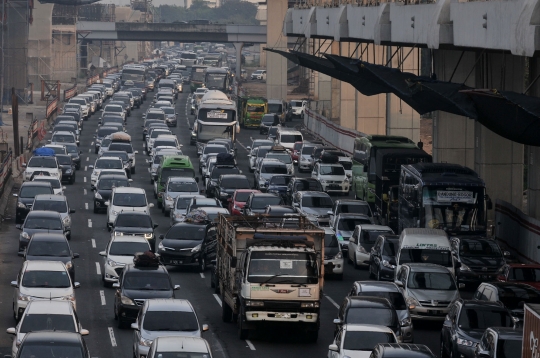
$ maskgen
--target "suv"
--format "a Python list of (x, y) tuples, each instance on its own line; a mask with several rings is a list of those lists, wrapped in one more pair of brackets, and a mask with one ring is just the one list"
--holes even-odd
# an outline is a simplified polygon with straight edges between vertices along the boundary
[(152, 248), (155, 246), (155, 233), (154, 231), (159, 225), (154, 223), (149, 213), (133, 211), (119, 212), (113, 225), (114, 235), (135, 235), (144, 237), (149, 243)]
[(329, 212), (330, 218), (330, 224), (333, 225), (334, 221), (340, 213), (349, 214), (362, 214), (367, 216), (373, 219), (373, 215), (370, 207), (368, 203), (362, 200), (344, 199), (340, 199), (335, 201), (333, 207)]
[(91, 186), (95, 186), (96, 183), (101, 170), (106, 169), (121, 169), (125, 170), (124, 164), (121, 158), (117, 157), (104, 157), (102, 158), (98, 158), (93, 165), (88, 166), (92, 171), (90, 179), (91, 179)]
[(175, 298), (174, 291), (179, 289), (180, 285), (173, 285), (169, 274), (166, 268), (162, 265), (142, 267), (134, 264), (127, 264), (120, 273), (118, 281), (111, 286), (116, 289), (114, 297), (114, 317), (118, 322), (118, 328), (124, 328), (128, 322), (133, 323), (139, 315), (139, 311), (144, 304), (146, 300), (150, 299), (167, 298), (165, 299)]
[(523, 329), (496, 327), (491, 327), (486, 329), (479, 343), (475, 348), (474, 357), (477, 358), (498, 358), (515, 356), (518, 357), (522, 357), (523, 335)]
[(171, 211), (173, 207), (175, 198), (179, 195), (198, 195), (200, 191), (197, 182), (195, 178), (183, 177), (169, 177), (166, 183), (164, 188), (165, 190), (162, 195), (164, 199), (164, 205), (162, 205), (162, 212), (166, 215), (164, 216), (169, 216)]
[(333, 203), (332, 199), (327, 193), (312, 191), (304, 191), (302, 192), (298, 192), (293, 203), (294, 206), (298, 208), (299, 212), (304, 215), (310, 220), (319, 224), (326, 224), (322, 226), (328, 226), (328, 209), (332, 207)]
[(251, 75), (251, 80), (261, 80), (265, 81), (266, 79), (266, 70), (255, 70)]
[(343, 254), (334, 232), (332, 228), (328, 227), (325, 227), (324, 248), (324, 269), (325, 275), (331, 275), (339, 280), (343, 279), (344, 262), (343, 258)]
[(106, 203), (110, 198), (113, 188), (122, 187), (129, 187), (129, 179), (127, 179), (126, 175), (114, 174), (105, 174), (102, 172), (95, 185), (92, 189), (95, 193), (94, 194), (94, 201), (93, 212), (96, 213), (107, 210)]
[(441, 351), (440, 358), (456, 357), (473, 358), (475, 349), (478, 344), (483, 333), (488, 327), (515, 327), (515, 321), (506, 308), (497, 303), (466, 300), (458, 299), (452, 304), (446, 317), (443, 316), (444, 321), (441, 333)]
[(124, 187), (117, 188), (114, 188), (111, 195), (111, 199), (104, 204), (108, 206), (107, 217), (107, 227), (111, 228), (116, 219), (117, 215), (124, 210), (135, 212), (141, 212), (149, 215), (149, 209), (153, 207), (153, 203), (148, 203), (145, 192), (142, 188)]
[(225, 206), (228, 202), (228, 200), (237, 189), (251, 189), (251, 185), (249, 181), (245, 175), (239, 174), (227, 174), (225, 175), (221, 175), (218, 180), (216, 186), (215, 193), (220, 196), (215, 197), (220, 200)]
[(35, 196), (32, 206), (32, 210), (41, 210), (55, 212), (59, 213), (66, 231), (70, 232), (72, 223), (71, 214), (75, 213), (75, 210), (70, 208), (68, 201), (66, 197), (62, 195), (40, 194)]
[(287, 187), (286, 197), (285, 200), (288, 205), (293, 205), (294, 202), (298, 202), (299, 195), (298, 193), (303, 191), (307, 191), (324, 192), (321, 183), (317, 179), (309, 178), (301, 178), (293, 177), (289, 183)]
[(34, 156), (30, 158), (27, 164), (22, 164), (25, 168), (24, 175), (24, 180), (28, 181), (32, 179), (34, 172), (48, 172), (52, 176), (62, 180), (62, 171), (59, 166), (55, 157), (53, 156)]
[[(361, 214), (340, 214), (336, 219), (333, 226), (334, 230), (339, 241), (344, 251), (349, 251), (349, 240), (359, 225), (370, 225), (371, 223), (370, 219), (366, 216)], [(391, 234), (392, 233), (391, 229), (387, 227), (383, 227), (383, 230), (389, 229)], [(367, 261), (368, 257), (364, 260)]]
[(205, 199), (204, 195), (191, 195), (179, 194), (175, 199), (172, 207), (170, 213), (170, 227), (177, 223), (184, 221), (186, 214), (187, 216), (187, 211), (186, 211), (189, 206), (191, 202), (192, 198)]
[(33, 182), (26, 182), (22, 183), (18, 194), (13, 194), (13, 196), (17, 197), (15, 223), (19, 224), (23, 223), (26, 217), (31, 210), (35, 197), (40, 194), (54, 194), (52, 185), (48, 182), (31, 181)]
[(380, 235), (371, 250), (369, 261), (369, 268), (368, 268), (370, 276), (375, 278), (377, 281), (386, 280), (394, 282), (395, 274), (395, 268), (396, 262), (395, 258), (399, 245), (399, 235)]
[(317, 162), (314, 165), (311, 175), (311, 177), (319, 180), (323, 186), (324, 191), (327, 192), (341, 193), (343, 195), (348, 195), (350, 188), (350, 182), (348, 178), (342, 165), (338, 163), (339, 164), (321, 163)]
[(23, 224), (16, 225), (16, 228), (22, 231), (19, 237), (19, 252), (24, 251), (34, 234), (43, 232), (60, 234), (61, 235), (65, 235), (69, 241), (71, 232), (66, 229), (59, 213), (54, 211), (32, 210), (27, 216)]
[(248, 216), (252, 216), (264, 213), (267, 206), (272, 205), (280, 205), (282, 201), (280, 196), (276, 194), (270, 193), (251, 193), (244, 206), (243, 211), (244, 215)]
[(70, 357), (90, 358), (91, 356), (81, 333), (47, 330), (49, 331), (35, 332), (29, 332), (24, 338), (20, 344), (18, 357), (43, 357), (44, 355), (50, 357), (66, 357), (68, 351)]
[(475, 300), (499, 303), (505, 306), (510, 312), (512, 316), (522, 321), (524, 317), (524, 304), (532, 304), (540, 302), (540, 291), (533, 287), (523, 283), (503, 282), (495, 282), (487, 283), (485, 282), (480, 284), (473, 296)]
[(287, 116), (291, 119), (295, 117), (298, 117), (303, 118), (304, 116), (305, 108), (307, 104), (307, 101), (303, 100), (291, 100), (288, 105), (288, 111)]
[(286, 164), (276, 159), (268, 159), (264, 158), (260, 163), (258, 167), (255, 171), (255, 181), (257, 189), (262, 191), (266, 191), (267, 184), (271, 178), (275, 175), (285, 175), (289, 174), (289, 172)]
[(222, 165), (214, 164), (209, 176), (208, 176), (206, 184), (206, 194), (208, 198), (215, 197), (219, 197), (219, 193), (217, 190), (217, 182), (221, 175), (241, 174), (241, 170), (234, 165)]
[[(371, 259), (371, 252), (376, 242), (381, 235), (386, 236), (395, 234), (389, 226), (362, 224), (355, 227), (353, 232), (349, 239), (348, 246), (348, 261), (353, 263), (354, 267), (357, 268), (361, 265), (369, 264)], [(339, 219), (346, 214), (340, 214), (338, 217)]]

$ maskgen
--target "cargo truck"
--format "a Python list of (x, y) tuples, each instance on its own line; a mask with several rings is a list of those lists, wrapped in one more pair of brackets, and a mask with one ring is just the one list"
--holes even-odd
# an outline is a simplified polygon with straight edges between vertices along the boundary
[(240, 339), (247, 339), (251, 331), (263, 326), (295, 325), (306, 333), (309, 341), (313, 342), (317, 340), (320, 323), (320, 301), (322, 297), (324, 266), (324, 231), (302, 216), (272, 217), (264, 215), (244, 217), (219, 215), (217, 226), (218, 243), (214, 284), (218, 286), (222, 299), (222, 320), (226, 322), (235, 321), (238, 326), (238, 335)]
[(237, 106), (239, 115), (239, 119), (240, 127), (247, 128), (259, 128), (261, 123), (262, 117), (268, 113), (268, 103), (266, 98), (258, 97), (238, 97), (238, 102)]

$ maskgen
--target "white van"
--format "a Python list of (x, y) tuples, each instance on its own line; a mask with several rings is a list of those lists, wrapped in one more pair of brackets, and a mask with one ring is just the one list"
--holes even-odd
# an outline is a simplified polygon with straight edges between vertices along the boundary
[(455, 275), (453, 256), (452, 258), (451, 246), (447, 235), (445, 231), (439, 229), (417, 228), (407, 228), (402, 231), (399, 242), (399, 248), (396, 257), (396, 264), (395, 273), (397, 274), (402, 264), (409, 263), (428, 263), (435, 264), (446, 267)]
[(280, 128), (277, 133), (275, 141), (277, 145), (280, 145), (288, 149), (292, 152), (293, 151), (295, 142), (303, 142), (303, 137), (301, 132), (295, 130), (291, 130), (286, 128)]

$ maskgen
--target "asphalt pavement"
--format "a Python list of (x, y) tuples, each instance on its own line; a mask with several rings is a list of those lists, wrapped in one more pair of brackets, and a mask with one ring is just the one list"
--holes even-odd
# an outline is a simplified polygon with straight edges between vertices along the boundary
[[(73, 251), (81, 255), (74, 262), (76, 270), (75, 279), (82, 286), (76, 291), (77, 313), (84, 328), (90, 330), (90, 335), (85, 338), (92, 357), (109, 358), (133, 358), (133, 333), (131, 329), (118, 329), (113, 314), (114, 289), (103, 287), (101, 279), (102, 259), (98, 252), (104, 250), (110, 236), (106, 226), (106, 214), (93, 214), (93, 193), (90, 188), (90, 170), (88, 166), (93, 164), (97, 157), (94, 153), (94, 135), (97, 130), (100, 114), (96, 113), (85, 122), (80, 142), (82, 165), (76, 176), (75, 185), (66, 185), (65, 192), (72, 208), (77, 211), (72, 216), (72, 238), (70, 243)], [(357, 270), (346, 264), (343, 281), (325, 280), (324, 295), (321, 305), (321, 328), (317, 343), (308, 343), (293, 326), (283, 330), (265, 330), (254, 333), (248, 341), (238, 339), (236, 324), (221, 322), (221, 301), (210, 287), (210, 271), (200, 273), (194, 268), (167, 267), (174, 283), (181, 286), (180, 290), (175, 292), (177, 298), (188, 299), (195, 308), (201, 324), (208, 324), (210, 329), (202, 335), (208, 340), (216, 358), (229, 357), (325, 357), (332, 342), (334, 327), (332, 321), (336, 316), (339, 305), (356, 280), (368, 280), (367, 270)], [(15, 326), (12, 312), (13, 292), (10, 281), (15, 280), (23, 259), (17, 256), (19, 231), (14, 227), (15, 198), (11, 198), (7, 215), (0, 228), (0, 257), (2, 264), (0, 272), (0, 306), (0, 320), (4, 329)], [(142, 115), (150, 105), (154, 93), (150, 93), (140, 109), (134, 109), (127, 121), (127, 131), (132, 137), (134, 149), (138, 151), (136, 162), (136, 173), (132, 175), (132, 186), (145, 189), (149, 202), (155, 202), (147, 164), (141, 137)], [(194, 120), (187, 108), (188, 92), (179, 95), (176, 106), (178, 114), (178, 127), (171, 129), (183, 145), (182, 151), (191, 158), (198, 171), (196, 147), (189, 145), (190, 130)], [(426, 344), (438, 355), (441, 323), (415, 324), (415, 343)], [(238, 137), (237, 145), (238, 149), (237, 158), (240, 169), (253, 183), (253, 174), (249, 173), (247, 151), (245, 147), (250, 145), (250, 137), (262, 138), (257, 130), (242, 129)], [(157, 205), (151, 211), (154, 222), (158, 224), (156, 237), (169, 229), (169, 218), (164, 217)], [(0, 354), (10, 354), (13, 335), (0, 335)], [(286, 126), (300, 126), (300, 119), (296, 120)], [(299, 177), (309, 175), (296, 173)]]

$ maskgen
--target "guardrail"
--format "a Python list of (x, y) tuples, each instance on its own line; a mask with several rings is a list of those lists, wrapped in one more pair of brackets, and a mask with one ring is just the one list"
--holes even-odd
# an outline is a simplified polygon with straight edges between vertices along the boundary
[(100, 77), (99, 74), (97, 74), (93, 76), (88, 78), (85, 85), (90, 86), (98, 81)]
[(9, 152), (4, 159), (0, 167), (0, 197), (2, 197), (3, 196), (6, 182), (8, 181), (11, 175), (12, 171), (12, 159), (13, 155), (11, 150)]
[(74, 97), (77, 96), (78, 92), (77, 85), (76, 83), (74, 86), (68, 89), (64, 90), (63, 101), (65, 102)]
[(47, 119), (51, 117), (51, 115), (55, 113), (57, 111), (58, 105), (58, 98), (54, 98), (52, 101), (47, 104), (46, 111), (46, 117)]

